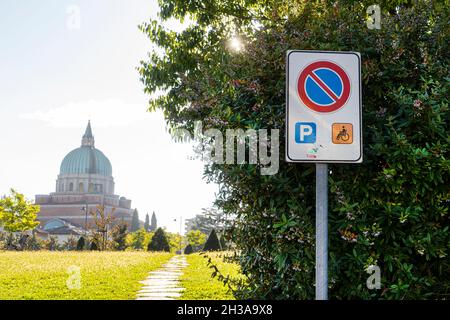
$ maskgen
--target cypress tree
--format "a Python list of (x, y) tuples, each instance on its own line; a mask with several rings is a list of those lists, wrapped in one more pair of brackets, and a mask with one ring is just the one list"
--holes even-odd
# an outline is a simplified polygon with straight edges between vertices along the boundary
[(156, 216), (154, 211), (152, 214), (151, 220), (150, 231), (155, 231), (157, 228), (157, 221)]
[(221, 249), (219, 240), (216, 232), (213, 228), (204, 246), (203, 251), (218, 251)]
[(76, 247), (76, 250), (80, 251), (84, 250), (85, 244), (85, 240), (83, 236), (82, 236), (78, 239)]
[(146, 215), (145, 221), (144, 228), (146, 232), (150, 231), (150, 222), (148, 212)]
[(139, 217), (137, 209), (135, 209), (133, 213), (131, 224), (131, 232), (135, 232), (136, 231), (140, 228), (140, 224)]

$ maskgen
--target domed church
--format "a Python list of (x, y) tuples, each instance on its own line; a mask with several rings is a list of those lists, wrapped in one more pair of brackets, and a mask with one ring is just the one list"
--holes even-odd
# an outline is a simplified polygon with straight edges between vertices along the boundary
[(105, 206), (106, 213), (111, 213), (114, 207), (115, 222), (125, 222), (130, 224), (133, 211), (130, 200), (114, 194), (114, 180), (112, 174), (112, 167), (108, 158), (96, 147), (91, 125), (89, 121), (81, 142), (81, 147), (75, 149), (67, 154), (62, 161), (56, 183), (56, 191), (48, 195), (36, 195), (35, 203), (41, 206), (37, 218), (44, 230), (49, 229), (53, 225), (69, 224), (82, 229), (93, 228), (92, 215), (85, 212), (94, 212), (98, 205)]

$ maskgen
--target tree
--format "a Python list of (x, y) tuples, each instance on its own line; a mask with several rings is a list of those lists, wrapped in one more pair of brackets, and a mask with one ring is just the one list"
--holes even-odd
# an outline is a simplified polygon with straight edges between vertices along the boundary
[(78, 239), (76, 249), (77, 251), (81, 251), (84, 250), (85, 246), (85, 238), (82, 236)]
[(147, 247), (148, 243), (150, 242), (153, 235), (153, 233), (148, 233), (142, 228), (134, 232), (130, 233), (126, 236), (126, 241), (127, 247), (129, 247), (136, 250), (141, 250)]
[(209, 235), (212, 229), (223, 230), (228, 227), (230, 223), (230, 219), (220, 210), (216, 208), (203, 208), (202, 213), (197, 215), (193, 218), (186, 220), (186, 229), (188, 232), (192, 230), (198, 230), (205, 234), (205, 235)]
[(185, 247), (184, 252), (184, 254), (189, 254), (193, 253), (193, 249), (191, 244), (189, 244)]
[(13, 189), (11, 189), (11, 195), (0, 199), (0, 224), (4, 229), (6, 231), (11, 233), (14, 232), (30, 230), (34, 229), (40, 223), (36, 220), (37, 214), (40, 210), (40, 205), (35, 205), (30, 201), (26, 200), (24, 195), (17, 192)]
[(122, 251), (126, 249), (126, 239), (128, 232), (127, 233), (128, 228), (126, 223), (120, 223), (113, 227), (113, 228), (111, 232), (111, 236), (113, 245), (113, 248), (116, 250)]
[(138, 212), (136, 208), (133, 212), (131, 224), (131, 232), (134, 232), (140, 229), (140, 222)]
[(206, 235), (200, 231), (198, 230), (190, 230), (186, 235), (187, 242), (194, 247), (196, 247), (204, 244), (206, 240)]
[(150, 231), (154, 232), (155, 230), (156, 232), (157, 226), (157, 221), (156, 216), (154, 211), (152, 214), (151, 220)]
[[(284, 141), (285, 109), (285, 52), (292, 49), (354, 51), (361, 52), (364, 131), (364, 162), (360, 165), (331, 164), (329, 176), (330, 297), (337, 299), (396, 299), (445, 298), (450, 288), (450, 262), (447, 255), (450, 238), (448, 207), (449, 144), (448, 137), (449, 56), (448, 7), (440, 1), (380, 1), (383, 18), (380, 30), (367, 29), (366, 10), (371, 1), (251, 1), (244, 4), (240, 1), (208, 2), (208, 6), (195, 6), (188, 0), (168, 0), (160, 3), (160, 19), (142, 24), (141, 29), (162, 53), (156, 52), (140, 67), (140, 76), (148, 95), (163, 89), (164, 94), (151, 99), (150, 110), (161, 109), (172, 131), (186, 129), (193, 133), (195, 121), (202, 121), (203, 129), (280, 129)], [(291, 164), (284, 161), (284, 145), (280, 144), (280, 169), (276, 175), (261, 176), (260, 165), (233, 165), (213, 163), (205, 165), (205, 177), (221, 185), (216, 204), (227, 214), (237, 215), (229, 235), (239, 251), (239, 261), (248, 285), (237, 292), (240, 298), (267, 299), (310, 299), (314, 297), (314, 166), (309, 164)], [(378, 265), (381, 270), (383, 289), (376, 291), (365, 287), (368, 265)], [(189, 16), (194, 22), (180, 32), (167, 30), (163, 23), (170, 18), (183, 19)], [(232, 38), (243, 43), (243, 50), (231, 50), (229, 43)]]
[(145, 231), (148, 232), (150, 231), (150, 221), (148, 213), (146, 215), (144, 227)]
[(167, 236), (165, 232), (162, 228), (158, 228), (155, 233), (152, 239), (148, 245), (148, 251), (164, 251), (169, 252), (170, 250), (169, 242), (167, 238)]
[(213, 229), (210, 234), (204, 246), (203, 251), (217, 251), (221, 250), (221, 248), (220, 243), (215, 230)]
[(169, 243), (170, 251), (181, 252), (183, 247), (183, 240), (184, 242), (183, 236), (178, 233), (175, 233), (165, 232)]
[(92, 209), (90, 213), (93, 217), (94, 225), (95, 227), (93, 233), (93, 242), (96, 242), (97, 249), (103, 251), (107, 249), (108, 237), (108, 228), (113, 221), (115, 220), (114, 213), (116, 209), (114, 208), (111, 209), (111, 212), (108, 213), (104, 205), (97, 205), (94, 211)]

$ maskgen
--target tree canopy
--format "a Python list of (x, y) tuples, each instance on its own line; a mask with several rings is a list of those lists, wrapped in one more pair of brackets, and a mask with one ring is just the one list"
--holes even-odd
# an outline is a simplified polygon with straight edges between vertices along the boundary
[(36, 221), (37, 214), (40, 210), (40, 205), (35, 205), (30, 201), (26, 200), (24, 195), (19, 193), (13, 189), (11, 189), (11, 195), (0, 198), (0, 224), (7, 232), (14, 232), (31, 230), (38, 226), (40, 222)]
[[(330, 297), (338, 299), (361, 298), (366, 299), (445, 298), (450, 288), (450, 268), (448, 254), (450, 239), (448, 206), (450, 195), (448, 191), (450, 166), (448, 132), (449, 44), (448, 7), (443, 2), (390, 0), (378, 1), (382, 10), (381, 29), (368, 29), (366, 8), (373, 1), (233, 0), (222, 1), (160, 0), (159, 18), (142, 24), (141, 29), (157, 47), (139, 69), (146, 93), (153, 94), (160, 90), (163, 94), (151, 99), (150, 110), (161, 109), (171, 129), (182, 128), (193, 131), (195, 121), (201, 120), (204, 128), (231, 129), (279, 129), (283, 134), (285, 119), (285, 58), (287, 50), (296, 49), (345, 51), (360, 51), (362, 59), (364, 164), (358, 165), (330, 165), (329, 229), (330, 241)], [(205, 176), (221, 186), (216, 204), (227, 213), (236, 215), (231, 236), (240, 253), (239, 260), (248, 285), (238, 293), (243, 298), (312, 298), (314, 294), (314, 166), (309, 164), (290, 164), (281, 159), (279, 173), (262, 177), (257, 165), (206, 164)], [(368, 265), (377, 265), (381, 268), (382, 290), (371, 290), (366, 287)], [(184, 30), (176, 32), (167, 28), (164, 22), (172, 18), (191, 22)], [(232, 41), (240, 41), (241, 49), (233, 48)], [(285, 147), (281, 144), (279, 154), (283, 157)]]
[(190, 230), (186, 235), (187, 242), (192, 246), (195, 247), (199, 246), (205, 243), (206, 239), (206, 235), (199, 230)]

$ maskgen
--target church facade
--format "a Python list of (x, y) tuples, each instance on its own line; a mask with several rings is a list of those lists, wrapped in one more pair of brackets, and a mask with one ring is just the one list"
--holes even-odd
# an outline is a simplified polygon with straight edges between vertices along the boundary
[[(45, 195), (35, 195), (35, 203), (41, 207), (37, 219), (41, 222), (40, 227), (45, 230), (50, 230), (50, 227), (55, 220), (62, 221), (75, 227), (87, 230), (94, 227), (92, 213), (95, 213), (97, 206), (104, 206), (106, 213), (111, 214), (115, 217), (115, 222), (124, 222), (130, 225), (133, 212), (130, 199), (114, 194), (115, 183), (112, 174), (112, 167), (108, 158), (96, 147), (91, 125), (89, 121), (81, 142), (81, 147), (75, 149), (67, 154), (62, 161), (59, 174), (57, 178), (55, 192)], [(48, 223), (49, 228), (45, 227)]]

